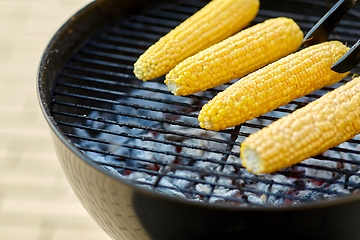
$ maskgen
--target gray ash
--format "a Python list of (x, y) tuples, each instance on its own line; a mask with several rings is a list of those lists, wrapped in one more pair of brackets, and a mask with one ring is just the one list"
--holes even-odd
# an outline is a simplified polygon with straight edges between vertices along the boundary
[(74, 130), (80, 140), (76, 144), (88, 157), (118, 177), (132, 181), (146, 188), (165, 194), (187, 199), (191, 201), (207, 202), (215, 204), (228, 204), (242, 206), (257, 206), (270, 205), (274, 206), (295, 205), (315, 201), (327, 201), (342, 196), (356, 194), (360, 186), (359, 162), (360, 158), (360, 136), (356, 136), (353, 140), (344, 143), (318, 156), (306, 160), (299, 164), (272, 174), (254, 175), (248, 172), (242, 167), (239, 153), (240, 145), (247, 135), (257, 131), (270, 123), (313, 100), (313, 97), (305, 97), (230, 130), (218, 132), (208, 131), (198, 127), (197, 115), (201, 107), (214, 93), (206, 92), (190, 97), (176, 97), (168, 93), (165, 85), (157, 82), (146, 82), (141, 85), (143, 89), (133, 91), (131, 96), (143, 96), (139, 99), (122, 98), (113, 106), (111, 122), (107, 113), (96, 111), (90, 113), (84, 125), (98, 131), (96, 142), (86, 128), (79, 127)]

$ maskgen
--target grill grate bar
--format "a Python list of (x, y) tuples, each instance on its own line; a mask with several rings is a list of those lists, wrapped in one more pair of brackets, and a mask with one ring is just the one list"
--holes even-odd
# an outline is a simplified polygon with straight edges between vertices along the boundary
[[(90, 47), (94, 47), (109, 50), (123, 51), (129, 53), (131, 53), (139, 55), (143, 53), (143, 51), (136, 48), (132, 48), (128, 47), (119, 46), (111, 44), (107, 44), (98, 42), (89, 42), (88, 45)], [(112, 40), (107, 37), (108, 38), (104, 38), (104, 40)]]
[(270, 10), (260, 9), (258, 13), (258, 16), (261, 16), (262, 19), (261, 20), (264, 18), (268, 19), (269, 18), (273, 18), (281, 16), (282, 17), (286, 17), (294, 19), (295, 22), (299, 22), (299, 24), (309, 23), (309, 26), (313, 25), (313, 23), (318, 21), (320, 19), (319, 16), (304, 15), (300, 14), (286, 12), (282, 12), (274, 10)]
[[(338, 147), (332, 147), (334, 148), (330, 148), (329, 150), (333, 150), (337, 152), (347, 153), (358, 154), (360, 155), (360, 150), (349, 149)], [(360, 162), (355, 160), (350, 163), (354, 164), (360, 164)], [(348, 162), (347, 159), (346, 162)], [(348, 142), (350, 141), (345, 141)]]
[[(105, 40), (113, 42), (127, 44), (132, 45), (138, 47), (148, 47), (153, 44), (153, 42), (137, 40), (132, 39), (127, 37), (123, 37), (106, 35), (100, 35), (99, 40)], [(139, 48), (138, 50), (140, 51)]]
[[(123, 82), (100, 78), (91, 77), (87, 77), (86, 75), (69, 74), (64, 72), (61, 76), (65, 77), (88, 81), (101, 83), (105, 83), (124, 87), (128, 87), (133, 88), (137, 90), (144, 90), (153, 92), (160, 93), (171, 96), (174, 96), (167, 90), (165, 90), (147, 87), (142, 86), (138, 84), (131, 84)], [(81, 71), (89, 69), (89, 72), (93, 72), (101, 73), (107, 75), (117, 75), (123, 78), (132, 79), (138, 80), (134, 76), (127, 73), (115, 72), (111, 71), (97, 70), (93, 68), (80, 67), (75, 65), (67, 65), (66, 68), (73, 69)], [(76, 60), (82, 61), (87, 63), (91, 63), (98, 64), (104, 66), (118, 67), (127, 69), (132, 70), (133, 68), (128, 65), (117, 64), (105, 61), (101, 61), (84, 58), (76, 58)], [(186, 99), (191, 98), (201, 100), (208, 100), (212, 99), (202, 94), (194, 94), (186, 97), (177, 96), (179, 97), (177, 99), (179, 103), (181, 99)], [(156, 82), (155, 80), (153, 81), (146, 81), (149, 82)], [(212, 90), (218, 92), (221, 90)], [(193, 107), (188, 104), (187, 107)], [(226, 86), (231, 84), (225, 84)]]
[[(166, 140), (162, 140), (151, 137), (142, 136), (136, 135), (130, 133), (122, 132), (111, 131), (104, 129), (92, 127), (89, 127), (81, 125), (59, 121), (58, 124), (65, 126), (76, 128), (84, 130), (94, 130), (100, 133), (104, 133), (109, 134), (135, 139), (139, 139), (143, 141), (149, 141), (163, 144), (170, 145), (187, 148), (202, 150), (215, 153), (224, 154), (228, 153), (227, 151), (223, 151), (221, 150), (202, 147), (201, 146), (191, 145), (179, 142)], [(222, 163), (222, 162), (215, 160), (211, 160), (211, 162), (216, 163)], [(239, 154), (233, 153), (231, 152), (230, 154), (235, 156)], [(195, 159), (194, 155), (191, 158)], [(183, 156), (188, 156), (184, 154), (183, 154)], [(57, 114), (59, 113), (55, 113), (53, 114)]]
[[(170, 124), (182, 126), (187, 127), (195, 128), (199, 128), (198, 126), (194, 125), (181, 121), (177, 121), (165, 119), (162, 119), (151, 117), (139, 115), (127, 113), (128, 112), (119, 112), (118, 116), (119, 115), (120, 115), (128, 117), (135, 118), (152, 121), (156, 122), (160, 122)], [(61, 112), (58, 112), (54, 110), (52, 113), (61, 115)], [(66, 113), (62, 113), (63, 114), (62, 115), (66, 115)], [(115, 123), (118, 124), (120, 124), (120, 122)], [(78, 115), (79, 117), (81, 116), (79, 115)], [(71, 115), (70, 113), (69, 115)], [(124, 122), (123, 124), (125, 124)]]
[[(197, 109), (199, 108), (199, 106), (191, 104), (179, 102), (175, 102), (170, 100), (159, 99), (147, 97), (145, 97), (141, 95), (135, 95), (127, 93), (117, 91), (113, 91), (108, 89), (104, 89), (93, 87), (84, 86), (73, 84), (66, 83), (62, 83), (58, 85), (61, 86), (78, 89), (87, 90), (100, 93), (106, 93), (118, 96), (119, 97), (123, 97), (132, 98), (140, 100), (144, 100), (158, 102), (180, 106), (185, 107)], [(88, 96), (84, 96), (77, 94), (73, 94), (60, 92), (56, 92), (56, 94), (59, 94), (71, 96), (75, 97), (76, 96), (80, 98), (82, 97), (87, 99), (91, 99), (101, 101), (109, 101), (114, 103), (121, 104), (121, 101), (113, 101), (106, 99), (95, 98), (93, 97)], [(82, 79), (91, 80), (92, 79), (84, 77), (80, 79)]]
[[(226, 144), (232, 144), (240, 146), (240, 144), (235, 142), (229, 142), (231, 141), (216, 138), (212, 138), (199, 135), (190, 134), (177, 131), (165, 130), (161, 128), (150, 127), (137, 124), (133, 124), (126, 122), (122, 122), (111, 120), (105, 119), (101, 119), (88, 116), (73, 114), (66, 112), (53, 111), (53, 115), (54, 114), (81, 119), (96, 121), (108, 124), (115, 124), (122, 127), (135, 128), (148, 131), (152, 131), (164, 134), (170, 134), (179, 136), (184, 137), (197, 139), (216, 142)], [(104, 112), (109, 113), (118, 114), (118, 112), (114, 113), (113, 112), (109, 110), (107, 111), (103, 109), (95, 108), (91, 108), (85, 107), (83, 108), (90, 109), (96, 111), (100, 110)], [(53, 103), (59, 104), (66, 105), (71, 107), (72, 105), (64, 103), (59, 103), (55, 102)], [(220, 152), (222, 153), (226, 153), (227, 154), (231, 152)], [(231, 154), (235, 155), (239, 155), (232, 152)], [(73, 127), (77, 127), (75, 124), (71, 126)], [(72, 123), (67, 123), (70, 124)], [(95, 129), (90, 129), (93, 130)]]
[(133, 62), (137, 60), (137, 58), (113, 53), (110, 53), (99, 51), (87, 49), (82, 49), (81, 53), (87, 54), (90, 55), (114, 59), (127, 61), (132, 63)]
[(191, 1), (185, 0), (180, 0), (179, 3), (180, 4), (187, 6), (196, 7), (197, 11), (200, 7), (201, 8), (206, 5), (209, 1), (207, 0), (195, 0)]
[[(181, 22), (185, 20), (189, 17), (187, 14), (183, 14), (174, 12), (166, 11), (162, 11), (151, 9), (147, 9), (144, 11), (144, 15), (146, 15), (154, 17), (158, 17), (168, 19), (172, 19), (177, 21), (177, 22), (181, 21)], [(159, 36), (156, 40), (160, 38)]]
[[(224, 177), (231, 179), (234, 181), (242, 180), (252, 182), (259, 182), (264, 184), (273, 186), (277, 185), (281, 186), (290, 187), (300, 190), (308, 190), (313, 192), (318, 193), (334, 194), (334, 191), (325, 188), (328, 186), (309, 187), (302, 185), (292, 184), (270, 180), (265, 178), (257, 177), (252, 177), (236, 174), (229, 174), (217, 171), (213, 171), (198, 169), (197, 171), (201, 172), (205, 176), (215, 176), (219, 178)], [(288, 199), (305, 200), (305, 202), (308, 198), (308, 196), (304, 197), (299, 197), (282, 194), (277, 194), (273, 192), (269, 191), (266, 194), (280, 197)], [(240, 183), (237, 187), (240, 191), (246, 191), (256, 193), (264, 193), (263, 191), (247, 187), (243, 187)], [(314, 180), (321, 182), (325, 182), (329, 180), (318, 177), (308, 176), (301, 176), (305, 179)], [(175, 169), (179, 169), (183, 170), (194, 171), (194, 168), (186, 166), (175, 166), (169, 165), (170, 168)], [(236, 187), (232, 185), (217, 184), (216, 186), (221, 187), (227, 187), (233, 189)], [(343, 182), (335, 179), (331, 179), (331, 183), (338, 183), (343, 184)], [(359, 184), (348, 183), (349, 186), (355, 187), (359, 187)], [(205, 184), (213, 184), (208, 182)], [(241, 165), (239, 168), (243, 168)], [(337, 179), (341, 177), (339, 176)]]
[[(63, 73), (62, 76), (65, 77), (71, 78), (88, 81), (90, 82), (103, 83), (124, 87), (134, 88), (135, 89), (140, 90), (144, 90), (148, 91), (161, 93), (170, 95), (169, 91), (164, 91), (164, 90), (146, 87), (136, 84), (130, 84), (125, 82), (115, 81), (108, 79), (96, 78), (92, 77), (88, 77), (84, 75), (78, 75), (66, 73)], [(120, 76), (125, 77), (131, 79), (137, 79), (133, 76), (128, 74), (120, 75)], [(69, 68), (73, 68), (75, 69), (76, 67), (68, 65), (67, 67)], [(190, 104), (185, 106), (190, 107)], [(63, 81), (62, 84), (64, 84)]]
[[(219, 161), (212, 159), (208, 159), (199, 157), (195, 157), (191, 155), (182, 154), (170, 151), (164, 151), (156, 149), (147, 148), (139, 146), (131, 145), (130, 144), (113, 142), (108, 140), (97, 138), (93, 138), (85, 136), (81, 136), (72, 134), (64, 134), (68, 137), (74, 139), (79, 139), (91, 142), (95, 142), (103, 144), (109, 144), (113, 146), (124, 147), (126, 148), (140, 150), (167, 155), (171, 155), (179, 157), (187, 158), (198, 161), (206, 161), (218, 164), (220, 163), (225, 165), (232, 166), (238, 168), (243, 167), (238, 164)], [(87, 151), (96, 152), (107, 155), (114, 156), (121, 158), (127, 158), (144, 162), (147, 162), (160, 165), (166, 165), (168, 164), (152, 160), (140, 158), (134, 158), (129, 155), (121, 154), (116, 154), (109, 151), (102, 150), (91, 148), (84, 147), (80, 146), (82, 149)], [(230, 152), (226, 154), (239, 157), (239, 153)], [(110, 133), (113, 134), (115, 133)]]
[[(130, 78), (134, 79), (134, 76), (129, 74), (125, 74), (120, 72), (109, 71), (105, 70), (92, 68), (88, 67), (83, 67), (72, 65), (67, 66), (68, 70), (69, 69), (87, 72), (88, 73), (98, 73), (103, 75), (114, 76), (124, 78)], [(80, 77), (75, 75), (69, 74), (65, 74), (62, 76), (67, 77), (74, 78), (78, 78)], [(103, 82), (109, 83), (116, 84), (116, 82), (107, 80), (100, 80), (99, 78), (98, 82), (102, 81)], [(81, 76), (80, 78), (82, 78)]]
[(154, 17), (146, 15), (145, 15), (134, 16), (133, 20), (137, 22), (140, 22), (148, 24), (152, 24), (160, 26), (168, 27), (172, 29), (179, 25), (180, 21), (181, 20), (178, 20), (174, 21), (157, 17)]
[(142, 39), (150, 40), (153, 42), (157, 41), (162, 35), (153, 33), (148, 33), (136, 31), (133, 30), (135, 29), (126, 29), (126, 26), (122, 26), (120, 22), (119, 26), (110, 27), (106, 29), (107, 30), (103, 32), (102, 37), (107, 36), (118, 35), (122, 36), (135, 38)]
[(358, 140), (354, 138), (347, 141), (347, 142), (356, 144), (360, 144), (360, 139)]
[(134, 31), (141, 31), (147, 33), (158, 34), (163, 35), (167, 33), (173, 29), (169, 28), (161, 27), (157, 26), (149, 25), (141, 23), (127, 21), (122, 23), (122, 26), (133, 30)]
[[(276, 181), (267, 179), (260, 176), (253, 176), (245, 175), (244, 172), (245, 171), (242, 165), (234, 165), (242, 170), (239, 172), (230, 174), (219, 171), (213, 171), (201, 169), (197, 169), (193, 167), (178, 165), (175, 166), (169, 165), (170, 168), (180, 170), (196, 171), (200, 172), (204, 175), (220, 177), (226, 177), (235, 181), (240, 179), (245, 181), (254, 182), (258, 182), (266, 184), (278, 185), (292, 187), (298, 189), (302, 189), (320, 192), (323, 192), (328, 194), (332, 194), (333, 192), (325, 188), (327, 186), (309, 187), (295, 184), (291, 184), (284, 182)], [(344, 182), (338, 179), (346, 174), (346, 172), (338, 174), (337, 178), (331, 179), (302, 174), (294, 173), (284, 171), (280, 171), (289, 177), (298, 178), (305, 180), (315, 180), (319, 182), (328, 182), (333, 183), (344, 184)], [(347, 185), (353, 187), (359, 187), (359, 184), (348, 182)], [(307, 166), (315, 168), (315, 166), (311, 166)], [(356, 173), (358, 174), (354, 174), (358, 176), (360, 174)], [(347, 172), (352, 174), (352, 172)], [(240, 190), (243, 188), (239, 188)]]
[[(326, 190), (326, 187), (330, 186), (331, 183), (335, 183), (337, 179), (338, 179), (342, 176), (344, 175), (342, 174), (338, 174), (338, 175), (331, 179), (330, 180), (326, 179), (324, 183), (325, 184), (322, 184), (319, 188), (319, 189), (324, 190)], [(304, 197), (304, 199), (309, 199), (315, 195), (315, 191), (313, 192), (311, 192)]]
[[(118, 158), (118, 161), (115, 163), (103, 162), (101, 163), (107, 165), (105, 166), (113, 167), (119, 170), (130, 170), (130, 169), (125, 162), (125, 158), (127, 160), (131, 160), (138, 161), (142, 163), (149, 163), (159, 165), (166, 165), (166, 163), (162, 163), (152, 160), (134, 157), (130, 155), (120, 154), (111, 153), (110, 155), (109, 152), (98, 149), (97, 149), (81, 146), (78, 148), (86, 152), (90, 152), (104, 154), (109, 154), (110, 157), (111, 156)], [(159, 175), (158, 171), (151, 170), (147, 169), (145, 169), (147, 173), (149, 173), (153, 175)], [(67, 136), (72, 137), (71, 135), (67, 135)]]
[[(352, 171), (345, 169), (338, 169), (322, 166), (318, 166), (310, 165), (302, 163), (300, 163), (296, 165), (298, 166), (305, 167), (310, 169), (323, 170), (330, 172), (335, 173), (341, 174), (341, 176), (350, 174), (356, 176), (360, 176), (359, 173), (354, 173), (354, 171)], [(330, 182), (334, 183), (337, 182), (332, 179), (325, 179), (317, 178), (317, 180), (321, 180), (320, 179), (323, 181), (326, 180), (326, 182)], [(321, 160), (318, 158), (317, 158), (317, 159)], [(326, 159), (329, 160), (331, 159)], [(332, 182), (333, 181), (335, 182)]]
[(122, 69), (129, 70), (133, 71), (133, 66), (123, 64), (112, 62), (100, 60), (87, 58), (83, 57), (76, 56), (75, 58), (74, 56), (74, 61), (79, 62), (92, 64), (100, 66), (113, 67), (120, 69), (118, 70), (124, 70)]
[[(197, 5), (196, 7), (192, 6), (185, 6), (177, 5), (175, 6), (171, 4), (169, 4), (163, 3), (165, 4), (161, 4), (157, 9), (157, 10), (162, 11), (167, 11), (176, 13), (180, 13), (185, 14), (189, 16), (193, 14), (199, 10), (199, 8)], [(204, 6), (206, 3), (205, 1)], [(146, 11), (145, 12), (146, 14)]]
[[(141, 105), (125, 102), (97, 99), (93, 99), (92, 97), (93, 100), (110, 103), (123, 106), (130, 107), (137, 109), (142, 109), (150, 111), (155, 111), (164, 113), (175, 114), (179, 114), (179, 111), (177, 111), (169, 109), (163, 109), (152, 107), (148, 107)], [(89, 110), (96, 111), (118, 115), (122, 115), (120, 114), (123, 113), (115, 110), (111, 110), (104, 108), (100, 108), (89, 106), (74, 104), (62, 102), (54, 101), (55, 104), (72, 107), (82, 109), (80, 108)], [(197, 118), (197, 115), (193, 113), (182, 113), (184, 117), (185, 116)], [(78, 95), (68, 94), (59, 93), (59, 95), (70, 96), (77, 97), (81, 98), (82, 97)]]
[[(301, 23), (305, 23), (304, 22), (309, 24), (309, 25), (311, 29), (314, 24), (314, 23), (320, 20), (321, 16), (305, 15), (293, 13), (286, 13), (273, 10), (270, 10), (260, 9), (258, 15), (263, 16), (268, 18), (272, 18), (280, 16), (288, 17), (293, 19), (297, 22)], [(344, 19), (342, 19), (336, 28), (336, 30), (341, 29), (352, 29), (348, 26), (353, 26), (360, 27), (360, 23), (359, 22), (351, 21)], [(358, 14), (356, 11), (351, 14), (353, 14), (357, 15)]]

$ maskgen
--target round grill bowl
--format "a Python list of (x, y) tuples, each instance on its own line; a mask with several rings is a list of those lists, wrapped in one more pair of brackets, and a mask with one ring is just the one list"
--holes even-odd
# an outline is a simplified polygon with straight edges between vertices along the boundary
[[(160, 193), (151, 189), (142, 187), (132, 181), (120, 177), (89, 158), (79, 147), (79, 143), (70, 138), (71, 134), (64, 131), (63, 121), (66, 117), (53, 117), (58, 110), (54, 106), (54, 95), (59, 79), (59, 75), (84, 45), (93, 38), (123, 19), (138, 14), (148, 6), (150, 10), (158, 2), (142, 0), (99, 0), (90, 4), (69, 19), (53, 37), (45, 51), (39, 67), (38, 78), (38, 93), (41, 107), (49, 126), (59, 160), (69, 182), (83, 206), (108, 235), (114, 239), (224, 239), (252, 237), (257, 240), (268, 236), (280, 239), (360, 239), (360, 195), (353, 194), (328, 201), (311, 202), (293, 206), (234, 206), (230, 204), (213, 204), (206, 202), (189, 201), (181, 198)], [(302, 20), (301, 27), (308, 30), (328, 9), (325, 1), (287, 0), (274, 3), (262, 1), (262, 12), (256, 21), (262, 21), (273, 14), (271, 8), (276, 8), (277, 11), (288, 12)], [(359, 37), (360, 28), (356, 20), (357, 10), (360, 6), (356, 5), (352, 11), (353, 31), (340, 28), (340, 32), (335, 34), (341, 41), (355, 42)], [(90, 111), (75, 109), (70, 114), (86, 115)], [(189, 1), (196, 5), (205, 5), (204, 1)], [(167, 4), (178, 3), (187, 1), (167, 1)], [(345, 41), (341, 38), (342, 34), (346, 35)], [(297, 10), (300, 3), (303, 7)], [(83, 88), (79, 93), (86, 92)]]

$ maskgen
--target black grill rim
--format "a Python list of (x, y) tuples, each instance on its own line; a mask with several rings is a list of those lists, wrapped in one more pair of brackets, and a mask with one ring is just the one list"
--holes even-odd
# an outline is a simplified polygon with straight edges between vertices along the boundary
[[(52, 129), (55, 133), (68, 147), (85, 161), (106, 175), (108, 175), (135, 188), (139, 191), (154, 195), (156, 197), (160, 197), (173, 200), (182, 202), (188, 204), (193, 204), (201, 206), (209, 205), (209, 207), (214, 208), (219, 208), (240, 209), (244, 207), (234, 206), (230, 206), (216, 205), (202, 202), (202, 203), (193, 202), (177, 198), (176, 197), (159, 194), (153, 191), (145, 189), (134, 184), (132, 182), (114, 175), (107, 171), (101, 168), (81, 152), (73, 143), (69, 143), (68, 138), (58, 127), (57, 124), (49, 112), (47, 105), (45, 94), (46, 89), (44, 87), (42, 80), (43, 76), (43, 72), (46, 71), (46, 68), (49, 55), (53, 53), (56, 49), (53, 45), (59, 36), (58, 35), (63, 31), (68, 28), (69, 22), (65, 24), (53, 38), (44, 54), (39, 68), (38, 79), (38, 88), (41, 105), (45, 116)], [(282, 209), (295, 208), (299, 208), (315, 206), (324, 205), (324, 202), (313, 202), (305, 205), (295, 206), (284, 206), (280, 208), (271, 206), (262, 205), (256, 210), (267, 209), (272, 209), (277, 211)], [(332, 203), (325, 203), (326, 205), (339, 204), (345, 203), (359, 198), (360, 196), (347, 196), (342, 198), (330, 201)], [(82, 11), (79, 11), (78, 15), (87, 8), (86, 6)], [(245, 207), (246, 211), (250, 208)]]

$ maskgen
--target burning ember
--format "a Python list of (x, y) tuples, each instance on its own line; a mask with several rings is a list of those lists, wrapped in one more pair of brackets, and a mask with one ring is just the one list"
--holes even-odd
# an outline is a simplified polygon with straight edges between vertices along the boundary
[[(144, 82), (128, 96), (119, 99), (110, 111), (92, 111), (87, 117), (84, 127), (79, 125), (74, 129), (79, 141), (75, 144), (91, 159), (119, 177), (133, 181), (142, 186), (162, 193), (179, 197), (194, 201), (245, 206), (253, 206), (270, 205), (275, 206), (294, 205), (314, 201), (327, 200), (357, 193), (360, 186), (359, 158), (360, 144), (360, 136), (356, 136), (353, 140), (344, 143), (316, 157), (308, 159), (299, 164), (273, 174), (255, 175), (248, 172), (242, 167), (239, 153), (240, 145), (247, 135), (257, 131), (264, 126), (313, 100), (312, 96), (299, 99), (277, 110), (232, 129), (220, 132), (207, 131), (198, 127), (197, 115), (202, 105), (214, 95), (210, 90), (191, 97), (176, 97), (170, 94), (164, 84), (153, 82)], [(98, 132), (94, 140), (93, 129)], [(323, 94), (322, 90), (313, 94)]]

